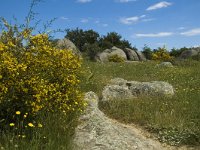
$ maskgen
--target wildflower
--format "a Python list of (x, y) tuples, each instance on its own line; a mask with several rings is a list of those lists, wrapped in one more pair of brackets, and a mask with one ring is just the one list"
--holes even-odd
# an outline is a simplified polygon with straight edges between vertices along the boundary
[(26, 136), (27, 135), (22, 135), (22, 138), (25, 138)]
[(44, 127), (43, 126), (43, 125), (39, 123), (38, 126), (40, 128)]
[(13, 123), (8, 124), (12, 127), (13, 126), (15, 126), (15, 124)]
[(20, 111), (16, 111), (16, 114), (19, 115), (22, 113)]
[(31, 123), (28, 123), (29, 128), (30, 127), (34, 127), (35, 126)]
[(28, 116), (25, 114), (24, 117), (25, 118)]

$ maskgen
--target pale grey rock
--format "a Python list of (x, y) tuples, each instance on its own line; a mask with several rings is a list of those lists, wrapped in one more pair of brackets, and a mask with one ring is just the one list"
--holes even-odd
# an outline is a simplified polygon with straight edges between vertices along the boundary
[(173, 86), (166, 82), (160, 81), (154, 81), (150, 82), (129, 82), (128, 84), (129, 88), (133, 95), (137, 96), (144, 95), (161, 96), (170, 96), (174, 95), (174, 91)]
[(137, 54), (140, 61), (146, 61), (147, 60), (143, 53), (140, 51), (136, 51)]
[(133, 50), (129, 48), (125, 48), (124, 51), (126, 53), (127, 57), (128, 60), (131, 61), (139, 61), (139, 59), (137, 53)]
[(156, 67), (164, 68), (168, 68), (169, 66), (169, 68), (174, 66), (173, 65), (171, 62), (161, 62), (161, 63), (156, 65)]
[(180, 58), (183, 59), (187, 59), (193, 56), (200, 55), (200, 47), (195, 47), (197, 48), (191, 48), (190, 50), (186, 50), (181, 53)]
[(124, 125), (105, 116), (103, 112), (98, 109), (98, 99), (97, 95), (93, 92), (90, 92), (85, 94), (85, 99), (89, 104), (85, 112), (80, 118), (80, 123), (75, 130), (75, 133), (73, 141), (74, 145), (74, 150), (161, 150), (165, 149), (161, 144), (151, 139), (147, 138), (140, 133), (142, 132), (132, 126)]
[(102, 92), (102, 101), (106, 101), (118, 99), (126, 99), (133, 98), (144, 95), (159, 96), (172, 96), (174, 95), (174, 91), (173, 86), (166, 82), (161, 81), (143, 82), (133, 81), (129, 81), (119, 78), (115, 78), (110, 81), (109, 85), (105, 86)]
[(105, 86), (102, 92), (103, 97), (102, 100), (102, 101), (106, 101), (118, 99), (128, 99), (133, 98), (133, 96), (131, 92), (128, 87), (128, 86), (111, 85), (110, 85), (106, 86)]
[(97, 53), (96, 59), (97, 61), (102, 62), (108, 62), (109, 61), (109, 57), (114, 55), (118, 55), (116, 56), (123, 58), (126, 62), (127, 58), (126, 55), (124, 51), (114, 46), (115, 47), (110, 48), (112, 49), (107, 49), (102, 52), (98, 54)]
[(109, 59), (109, 54), (110, 52), (105, 51), (101, 53), (99, 53), (97, 54), (96, 59), (97, 61), (102, 62), (108, 62), (109, 61), (108, 57)]
[(114, 46), (110, 49), (112, 50), (110, 54), (108, 55), (111, 56), (116, 55), (122, 58), (126, 61), (127, 59), (127, 57), (124, 51), (121, 49)]
[(68, 39), (65, 38), (63, 39), (58, 40), (57, 44), (57, 48), (61, 49), (72, 50), (73, 53), (78, 55), (81, 56), (81, 53), (78, 49), (73, 42)]

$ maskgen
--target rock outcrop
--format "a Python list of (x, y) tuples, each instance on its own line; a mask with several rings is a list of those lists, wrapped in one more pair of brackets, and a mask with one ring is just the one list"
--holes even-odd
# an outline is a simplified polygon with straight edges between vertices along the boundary
[(199, 55), (200, 57), (200, 47), (195, 47), (197, 48), (191, 48), (190, 50), (186, 50), (181, 53), (180, 58), (183, 59), (187, 59), (193, 56), (195, 56)]
[(125, 48), (124, 51), (126, 53), (127, 57), (128, 60), (131, 61), (139, 61), (139, 59), (137, 53), (133, 50), (129, 48)]
[(110, 48), (112, 49), (107, 49), (102, 52), (98, 54), (97, 53), (96, 59), (97, 61), (102, 62), (107, 62), (109, 61), (109, 57), (115, 55), (116, 55), (126, 61), (146, 61), (146, 59), (142, 52), (133, 50), (128, 48), (123, 49), (123, 50), (114, 46), (115, 47)]
[(97, 54), (96, 59), (97, 61), (104, 62), (108, 62), (109, 61), (109, 57), (114, 56), (112, 55), (116, 55), (121, 58), (125, 60), (126, 62), (127, 58), (126, 55), (124, 51), (114, 46), (115, 47), (110, 48), (112, 49), (107, 49), (105, 50), (101, 53)]
[(142, 135), (141, 131), (140, 131), (132, 126), (124, 125), (105, 116), (103, 112), (101, 112), (98, 108), (98, 99), (97, 95), (93, 92), (89, 92), (85, 94), (85, 99), (88, 103), (89, 104), (85, 112), (80, 118), (80, 123), (76, 129), (75, 131), (74, 142), (75, 145), (74, 150), (162, 150), (166, 148), (162, 147), (160, 143), (146, 137)]
[(147, 60), (144, 55), (141, 51), (134, 51), (137, 53), (138, 57), (139, 60), (142, 61), (146, 61)]
[(161, 81), (144, 82), (130, 81), (125, 80), (120, 78), (116, 78), (111, 80), (109, 85), (105, 86), (102, 92), (102, 101), (107, 101), (117, 99), (125, 99), (134, 98), (142, 95), (161, 96), (172, 96), (174, 95), (174, 91), (173, 87), (169, 83)]
[(63, 39), (58, 40), (57, 45), (57, 46), (59, 49), (63, 49), (72, 50), (74, 54), (81, 56), (81, 53), (75, 45), (75, 44), (68, 39), (65, 38)]

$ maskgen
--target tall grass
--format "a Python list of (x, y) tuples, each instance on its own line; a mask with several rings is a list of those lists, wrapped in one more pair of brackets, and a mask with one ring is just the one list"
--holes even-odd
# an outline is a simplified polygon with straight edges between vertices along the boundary
[(75, 128), (77, 124), (77, 120), (78, 115), (74, 113), (69, 114), (68, 117), (62, 115), (57, 113), (53, 114), (45, 113), (46, 114), (41, 114), (39, 120), (43, 123), (43, 127), (41, 128), (32, 128), (26, 136), (21, 135), (17, 135), (12, 131), (6, 131), (1, 133), (0, 140), (0, 149), (5, 150), (14, 150), (18, 149), (23, 150), (58, 150), (56, 149), (63, 150), (72, 150), (73, 148), (72, 137), (74, 133), (74, 128)]
[(200, 75), (200, 62), (189, 60), (191, 61), (180, 61), (174, 62), (175, 67), (171, 68), (160, 68), (156, 67), (156, 62), (127, 63), (99, 63), (85, 62), (85, 70), (89, 70), (94, 75), (89, 80), (88, 78), (82, 87), (85, 91), (92, 90), (98, 93), (99, 96), (101, 96), (101, 92), (104, 86), (108, 83), (110, 79), (117, 77), (123, 78), (127, 80), (144, 81), (164, 81), (168, 82), (173, 85), (175, 92), (175, 96), (171, 98), (161, 97), (152, 97), (142, 96), (135, 99), (123, 100), (117, 100), (104, 103), (100, 103), (100, 107), (107, 115), (111, 117), (119, 120), (126, 123), (135, 123), (141, 125), (153, 133), (156, 133), (157, 138), (162, 142), (166, 142), (172, 145), (180, 145), (184, 144), (191, 145), (200, 145)]

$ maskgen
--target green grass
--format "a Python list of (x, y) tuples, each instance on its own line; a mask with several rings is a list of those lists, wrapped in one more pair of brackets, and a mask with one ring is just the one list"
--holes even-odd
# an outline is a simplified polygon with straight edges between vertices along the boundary
[[(177, 65), (173, 68), (156, 68), (156, 62), (145, 62), (123, 63), (105, 63), (83, 62), (83, 71), (85, 75), (82, 79), (81, 88), (83, 92), (94, 91), (101, 97), (102, 88), (109, 83), (110, 79), (117, 77), (123, 78), (127, 80), (144, 81), (166, 81), (173, 85), (175, 89), (175, 96), (171, 98), (161, 97), (148, 97), (142, 96), (136, 99), (120, 100), (111, 101), (106, 103), (100, 103), (100, 109), (112, 118), (114, 118), (124, 123), (134, 123), (140, 125), (150, 132), (152, 132), (160, 141), (168, 143), (172, 145), (181, 145), (185, 144), (190, 145), (200, 145), (200, 85), (199, 87), (200, 79), (200, 62), (194, 61), (173, 62)], [(12, 131), (0, 132), (0, 149), (11, 150), (19, 149), (22, 150), (39, 150), (37, 149), (52, 150), (56, 149), (63, 150), (71, 150), (73, 147), (72, 140), (72, 136), (77, 123), (77, 114), (71, 114), (67, 117), (62, 116), (56, 113), (57, 114), (41, 114), (40, 118), (43, 128), (36, 128), (30, 131), (30, 135), (25, 138), (17, 137)]]
[(14, 134), (13, 130), (9, 131), (0, 132), (0, 149), (3, 150), (17, 150), (15, 149), (24, 150), (58, 150), (56, 149), (63, 150), (72, 150), (73, 148), (72, 140), (72, 136), (74, 133), (74, 129), (77, 125), (76, 114), (71, 114), (70, 113), (68, 117), (64, 116), (59, 115), (61, 114), (51, 114), (47, 113), (49, 114), (42, 114), (40, 115), (40, 119), (44, 127), (40, 128), (32, 128), (26, 132), (26, 137), (24, 138), (23, 139), (22, 135), (19, 137), (20, 134)]
[(123, 78), (127, 80), (144, 81), (166, 81), (173, 85), (175, 92), (175, 96), (171, 98), (161, 97), (148, 97), (142, 96), (136, 99), (110, 101), (106, 103), (100, 103), (100, 109), (106, 113), (110, 117), (126, 123), (133, 123), (138, 124), (155, 134), (160, 141), (173, 145), (200, 145), (200, 69), (200, 62), (194, 61), (178, 61), (174, 62), (175, 66), (174, 68), (155, 68), (156, 62), (127, 63), (100, 63), (84, 62), (85, 70), (94, 76), (85, 79), (82, 85), (82, 90), (89, 91), (91, 90), (95, 92), (101, 97), (101, 93), (104, 86), (108, 83), (110, 79), (117, 77)]

